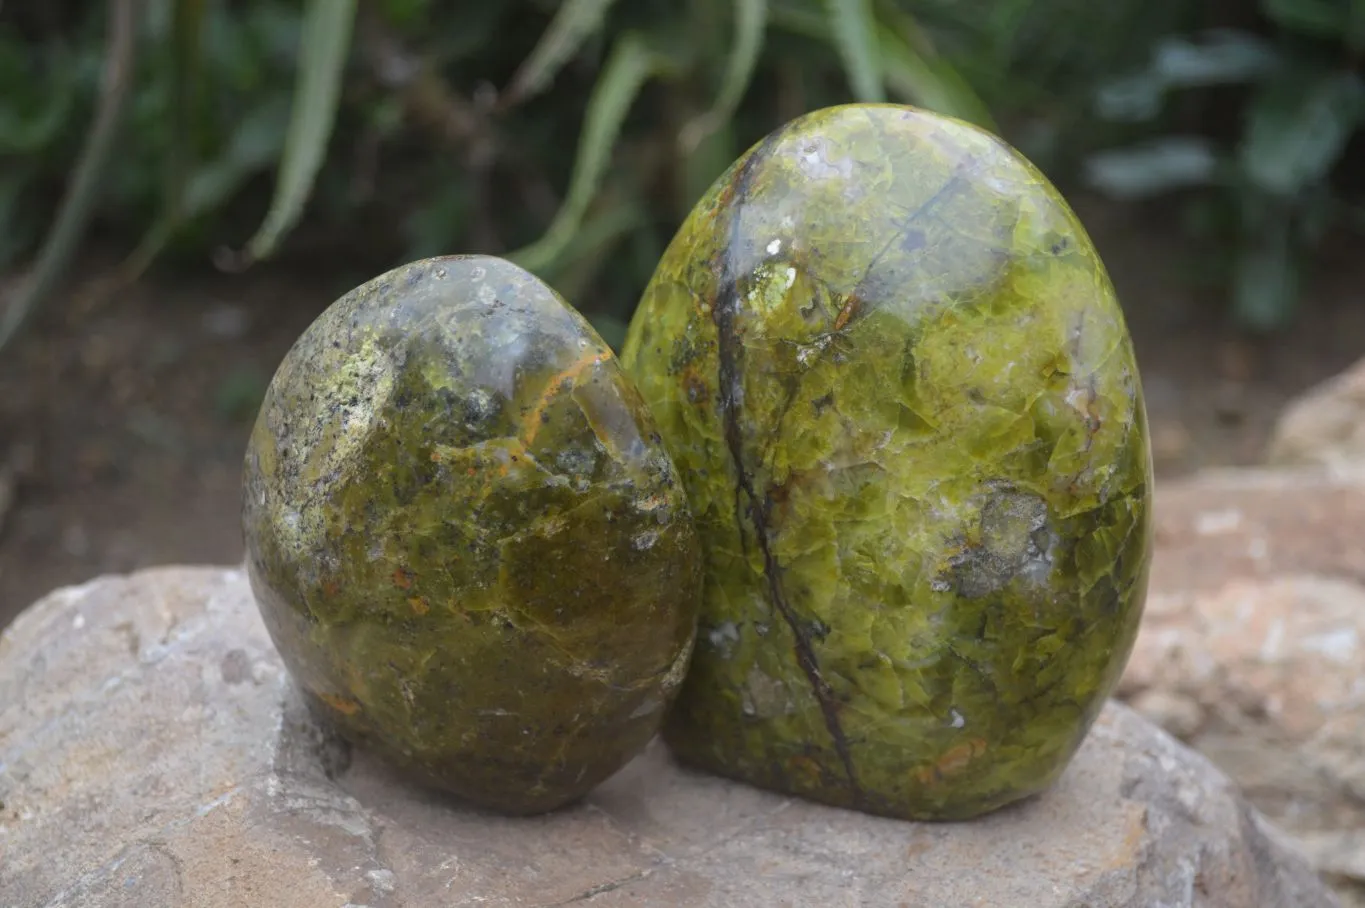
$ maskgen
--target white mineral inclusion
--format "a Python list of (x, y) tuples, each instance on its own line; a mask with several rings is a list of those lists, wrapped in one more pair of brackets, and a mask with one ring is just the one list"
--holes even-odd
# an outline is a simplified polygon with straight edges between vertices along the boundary
[(641, 702), (632, 712), (628, 718), (632, 720), (641, 718), (657, 712), (665, 705), (659, 699), (653, 698), (648, 698)]
[(709, 630), (707, 637), (708, 641), (712, 648), (720, 650), (723, 658), (729, 658), (733, 649), (733, 645), (739, 641), (738, 627), (732, 622), (725, 622)]
[(756, 280), (745, 297), (750, 308), (757, 312), (770, 312), (778, 309), (786, 302), (788, 293), (794, 285), (797, 273), (794, 267), (786, 267), (779, 272), (773, 263), (763, 263), (754, 270)]
[(798, 156), (801, 169), (807, 176), (816, 179), (838, 177), (848, 178), (852, 175), (853, 161), (846, 156), (836, 160), (831, 160), (829, 154), (830, 148), (828, 140), (816, 137), (803, 146)]

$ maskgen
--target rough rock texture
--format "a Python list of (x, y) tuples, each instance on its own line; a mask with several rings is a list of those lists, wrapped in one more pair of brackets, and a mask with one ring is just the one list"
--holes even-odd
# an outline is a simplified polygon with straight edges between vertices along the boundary
[(636, 755), (654, 735), (681, 682), (694, 644), (702, 556), (679, 479), (636, 389), (593, 328), (543, 282), (509, 262), (488, 256), (452, 256), (414, 262), (377, 277), (338, 299), (301, 335), (270, 382), (244, 463), (243, 517), (249, 574), (271, 636), (313, 708), (353, 740), (365, 740), (425, 780), (485, 806), (517, 813), (552, 809), (580, 796)]
[(1150, 465), (1143, 400), (1128, 335), (1105, 270), (1078, 220), (1043, 176), (1001, 141), (966, 124), (894, 105), (853, 105), (809, 113), (775, 132), (742, 157), (697, 205), (663, 257), (634, 317), (621, 358), (644, 394), (686, 485), (706, 552), (707, 584), (695, 657), (664, 735), (677, 754), (691, 764), (785, 792), (892, 816), (964, 819), (1041, 789), (1058, 777), (1115, 684), (1138, 627), (1149, 556)]
[(1330, 467), (1348, 467), (1353, 464), (1365, 464), (1365, 360), (1314, 388), (1287, 407), (1277, 423), (1266, 455), (1272, 464), (1283, 465), (1313, 464)]
[(7, 908), (166, 908), (257, 905), (290, 908), (464, 905), (499, 906), (853, 906), (913, 908), (978, 905), (1042, 908), (1328, 908), (1336, 903), (1305, 865), (1213, 766), (1120, 705), (1109, 706), (1061, 780), (1045, 794), (971, 823), (930, 825), (882, 819), (793, 799), (676, 767), (657, 743), (577, 807), (521, 820), (476, 812), (410, 786), (362, 751), (353, 752), (313, 724), (268, 639), (241, 571), (166, 568), (58, 591), (23, 615), (0, 638), (0, 901)]
[(1202, 752), (1239, 783), (1251, 801), (1292, 833), (1319, 868), (1334, 878), (1351, 904), (1365, 905), (1365, 544), (1365, 474), (1267, 470), (1210, 474), (1163, 486), (1157, 496), (1157, 551), (1146, 617), (1118, 694), (1137, 709)]

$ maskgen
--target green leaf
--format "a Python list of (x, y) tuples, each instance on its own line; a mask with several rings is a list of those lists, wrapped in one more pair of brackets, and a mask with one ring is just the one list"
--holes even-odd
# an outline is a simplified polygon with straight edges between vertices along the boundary
[(1085, 178), (1089, 185), (1114, 198), (1129, 199), (1144, 198), (1180, 189), (1208, 185), (1217, 177), (1218, 160), (1208, 140), (1201, 137), (1170, 136), (1126, 148), (1113, 149), (1092, 155), (1085, 162)]
[(419, 24), (423, 19), (429, 16), (431, 3), (427, 0), (382, 0), (378, 6), (385, 20), (396, 27), (405, 27)]
[(1101, 118), (1116, 122), (1141, 122), (1153, 119), (1160, 113), (1169, 90), (1249, 83), (1264, 79), (1277, 71), (1283, 62), (1273, 45), (1257, 36), (1235, 30), (1220, 30), (1201, 35), (1196, 39), (1183, 36), (1165, 37), (1154, 45), (1150, 65), (1144, 70), (1102, 83), (1095, 93), (1095, 109)]
[(107, 27), (105, 75), (94, 120), (87, 132), (79, 158), (64, 195), (30, 272), (4, 308), (0, 308), (0, 350), (15, 339), (33, 313), (47, 301), (61, 285), (103, 190), (119, 132), (124, 120), (135, 80), (138, 52), (137, 29), (144, 9), (137, 0), (116, 0), (110, 7)]
[(1290, 196), (1325, 178), (1340, 157), (1349, 138), (1365, 117), (1365, 85), (1359, 76), (1350, 72), (1303, 72), (1271, 82), (1251, 100), (1248, 116), (1248, 124), (1239, 149), (1239, 160), (1243, 172), (1253, 185), (1275, 195)]
[(627, 322), (609, 313), (596, 312), (590, 316), (590, 322), (604, 342), (615, 351), (619, 352), (623, 346), (628, 328)]
[(767, 0), (734, 0), (735, 35), (718, 95), (708, 111), (688, 123), (680, 133), (680, 143), (685, 152), (691, 152), (709, 135), (718, 129), (732, 118), (748, 88), (761, 53), (767, 21)]
[(1270, 332), (1284, 327), (1292, 318), (1297, 302), (1299, 290), (1299, 263), (1296, 258), (1290, 219), (1280, 218), (1262, 223), (1255, 233), (1245, 238), (1237, 252), (1233, 276), (1234, 315), (1245, 327), (1262, 332)]
[(194, 113), (201, 76), (202, 40), (206, 3), (202, 0), (175, 0), (172, 12), (171, 71), (173, 98), (171, 145), (163, 200), (164, 216), (173, 223), (179, 218), (185, 185), (194, 159)]
[(322, 163), (335, 121), (355, 16), (356, 0), (309, 0), (300, 45), (300, 64), (289, 127), (279, 167), (275, 194), (264, 222), (247, 246), (248, 258), (256, 260), (268, 257), (299, 218), (305, 206)]
[(1134, 123), (1154, 120), (1161, 112), (1167, 87), (1163, 79), (1149, 69), (1141, 72), (1107, 81), (1101, 84), (1095, 92), (1094, 99), (1095, 112), (1101, 119), (1112, 122)]
[(254, 174), (267, 167), (283, 149), (283, 137), (290, 113), (289, 100), (281, 95), (265, 100), (242, 119), (222, 154), (197, 170), (187, 186), (185, 212), (189, 217), (198, 217), (220, 207)]
[(407, 255), (410, 260), (424, 259), (448, 252), (466, 229), (471, 217), (471, 188), (466, 181), (442, 170), (437, 172), (443, 177), (433, 180), (432, 191), (425, 195), (422, 205), (414, 210), (405, 220), (404, 229), (407, 240)]
[(220, 417), (230, 422), (243, 422), (253, 419), (256, 415), (268, 389), (269, 376), (253, 365), (238, 365), (220, 380), (214, 394), (215, 409)]
[(614, 0), (565, 0), (536, 46), (518, 69), (505, 93), (505, 102), (509, 104), (524, 100), (544, 90), (562, 67), (579, 49), (587, 38), (601, 28)]
[(196, 167), (188, 177), (177, 210), (164, 209), (118, 270), (118, 280), (125, 285), (139, 277), (164, 249), (184, 222), (205, 216), (219, 209), (239, 191), (252, 176), (269, 168), (282, 152), (284, 135), (288, 124), (290, 103), (287, 96), (276, 96), (267, 100), (245, 116), (234, 131), (228, 144), (217, 157)]
[(1345, 42), (1352, 51), (1358, 53), (1365, 49), (1365, 0), (1349, 0), (1349, 10), (1345, 30)]
[(74, 111), (80, 94), (81, 82), (78, 59), (58, 46), (52, 49), (56, 58), (39, 78), (34, 78), (34, 52), (28, 48), (20, 37), (6, 30), (0, 32), (0, 85), (5, 87), (0, 93), (0, 155), (28, 155), (41, 153), (57, 139)]
[(1257, 36), (1234, 30), (1218, 30), (1199, 36), (1199, 40), (1178, 36), (1162, 38), (1153, 47), (1151, 70), (1166, 88), (1187, 88), (1247, 83), (1264, 77), (1278, 69), (1281, 60), (1273, 45)]
[(794, 34), (829, 43), (830, 33), (828, 16), (817, 9), (808, 8), (805, 4), (778, 1), (769, 8), (769, 20), (772, 25)]
[(739, 150), (732, 123), (726, 122), (708, 135), (694, 148), (682, 157), (680, 178), (678, 182), (680, 197), (674, 198), (679, 210), (684, 213), (690, 210), (725, 170), (738, 156)]
[(995, 129), (995, 124), (986, 106), (951, 64), (939, 57), (920, 53), (896, 31), (883, 27), (879, 31), (880, 50), (887, 84), (894, 94), (912, 103), (932, 111), (964, 120), (989, 129)]
[(553, 266), (573, 239), (598, 189), (626, 115), (643, 86), (651, 77), (672, 70), (671, 60), (650, 48), (637, 33), (626, 33), (616, 44), (589, 98), (577, 154), (566, 199), (544, 235), (533, 244), (507, 256), (530, 271), (538, 273)]
[(0, 174), (0, 271), (7, 269), (23, 250), (31, 239), (30, 232), (23, 223), (22, 208), (23, 193), (31, 178), (27, 168), (17, 167)]
[(623, 239), (640, 231), (648, 224), (642, 208), (632, 199), (619, 198), (608, 200), (608, 204), (598, 204), (561, 258), (562, 266), (555, 269), (553, 278), (556, 288), (570, 301), (579, 300), (597, 279), (601, 269), (610, 263), (619, 263), (618, 247)]
[(1331, 0), (1262, 0), (1261, 6), (1264, 13), (1274, 23), (1287, 30), (1311, 37), (1334, 39), (1341, 38), (1346, 29), (1349, 12), (1345, 5)]
[(877, 27), (873, 14), (871, 0), (825, 0), (834, 40), (855, 98), (864, 102), (880, 102), (885, 100)]
[(0, 108), (0, 154), (18, 155), (40, 153), (55, 139), (73, 108), (75, 92), (70, 90), (59, 93), (54, 103), (44, 108), (42, 113), (30, 119), (22, 118), (13, 111)]

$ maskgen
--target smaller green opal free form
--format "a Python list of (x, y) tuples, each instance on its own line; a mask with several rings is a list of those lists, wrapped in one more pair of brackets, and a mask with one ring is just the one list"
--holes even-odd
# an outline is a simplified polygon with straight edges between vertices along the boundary
[(1076, 217), (1043, 175), (999, 139), (958, 121), (894, 105), (852, 105), (813, 112), (772, 133), (735, 163), (696, 206), (662, 259), (632, 322), (623, 354), (683, 478), (704, 548), (706, 576), (696, 654), (663, 734), (686, 763), (770, 788), (890, 817), (967, 819), (1043, 789), (1059, 777), (1122, 673), (1140, 621), (1149, 564), (1151, 467), (1139, 375), (1121, 311), (1101, 261)]
[(683, 677), (693, 645), (702, 561), (679, 479), (636, 389), (588, 323), (536, 277), (499, 258), (464, 256), (422, 260), (382, 275), (336, 300), (300, 337), (272, 380), (250, 440), (244, 468), (244, 527), (250, 580), (268, 630), (311, 706), (346, 737), (376, 750), (423, 780), (483, 806), (512, 814), (546, 811), (579, 797), (627, 762), (654, 734)]

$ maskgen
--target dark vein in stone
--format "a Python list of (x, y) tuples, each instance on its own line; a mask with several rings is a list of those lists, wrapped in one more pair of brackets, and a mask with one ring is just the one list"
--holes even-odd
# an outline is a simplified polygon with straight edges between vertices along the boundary
[[(824, 342), (815, 355), (803, 365), (788, 384), (786, 397), (776, 419), (774, 433), (762, 452), (761, 461), (767, 462), (780, 437), (784, 420), (798, 397), (805, 378), (839, 337), (847, 335), (853, 322), (866, 314), (870, 302), (865, 295), (869, 280), (877, 266), (891, 249), (904, 238), (908, 231), (967, 184), (962, 174), (968, 169), (966, 164), (959, 166), (954, 175), (928, 199), (898, 222), (892, 235), (870, 261), (853, 290), (847, 295), (829, 331), (817, 334), (806, 347)], [(732, 291), (737, 302), (738, 292), (728, 273), (722, 279), (721, 294)], [(737, 192), (743, 192), (748, 168), (736, 177)], [(842, 326), (835, 327), (843, 308), (850, 308), (850, 315)], [(738, 221), (737, 217), (732, 224), (732, 234)], [(754, 158), (766, 149), (759, 149)], [(832, 297), (837, 301), (838, 297), (830, 291)], [(732, 235), (732, 245), (736, 238)]]
[(620, 879), (609, 881), (592, 887), (566, 900), (555, 903), (548, 908), (556, 908), (589, 900), (594, 898), (598, 895), (614, 891), (632, 883), (641, 881), (648, 878), (653, 872), (653, 868), (647, 868)]
[[(864, 796), (856, 775), (848, 742), (841, 725), (838, 705), (833, 690), (822, 674), (810, 639), (788, 601), (782, 584), (781, 569), (772, 551), (768, 527), (771, 500), (766, 493), (759, 497), (744, 462), (740, 419), (742, 388), (741, 343), (736, 334), (735, 323), (741, 296), (734, 259), (742, 250), (741, 219), (737, 210), (731, 221), (727, 253), (721, 255), (717, 302), (712, 311), (717, 328), (719, 405), (724, 425), (724, 435), (736, 473), (736, 510), (742, 526), (741, 498), (748, 499), (750, 515), (762, 556), (770, 602), (793, 634), (795, 659), (807, 678), (844, 771), (855, 803), (863, 803)], [(742, 206), (756, 167), (767, 159), (777, 136), (773, 136), (749, 157), (733, 182), (737, 209)]]

